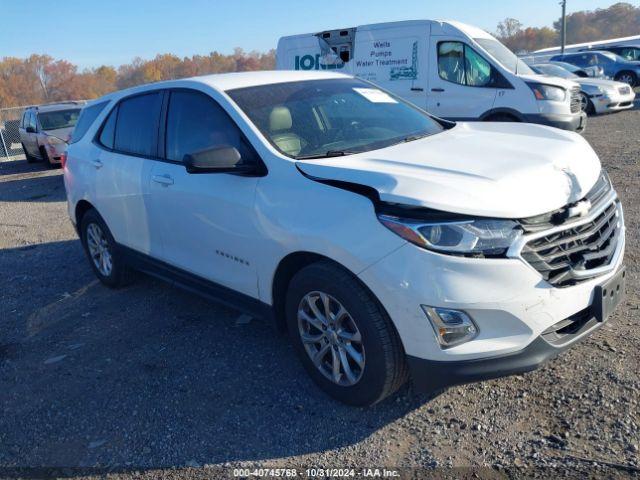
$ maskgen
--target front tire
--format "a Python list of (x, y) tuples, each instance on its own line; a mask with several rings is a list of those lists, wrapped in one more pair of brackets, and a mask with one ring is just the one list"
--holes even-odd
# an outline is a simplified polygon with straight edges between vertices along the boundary
[(25, 155), (25, 156), (27, 163), (35, 163), (36, 161), (36, 159), (28, 153), (28, 152), (23, 143), (21, 143), (22, 148)]
[(350, 405), (365, 406), (375, 404), (395, 392), (406, 380), (408, 376), (404, 352), (400, 339), (389, 317), (377, 300), (353, 275), (329, 261), (321, 261), (303, 268), (291, 280), (286, 298), (286, 316), (289, 335), (302, 362), (309, 374), (318, 386), (333, 398)]
[(109, 229), (104, 221), (95, 209), (91, 209), (83, 215), (80, 224), (80, 234), (83, 247), (95, 274), (102, 283), (108, 287), (115, 288), (127, 285), (131, 281), (132, 275), (130, 269), (118, 251), (116, 243)]
[(495, 122), (520, 122), (517, 118), (512, 115), (506, 114), (494, 114), (484, 119), (484, 121)]
[(581, 111), (587, 114), (592, 114), (595, 112), (595, 108), (592, 102), (589, 98), (585, 93), (580, 93), (581, 109)]

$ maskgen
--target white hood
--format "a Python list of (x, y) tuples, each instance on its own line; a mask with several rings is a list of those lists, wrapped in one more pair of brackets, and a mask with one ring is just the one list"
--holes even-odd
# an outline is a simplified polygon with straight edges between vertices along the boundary
[(373, 151), (339, 157), (298, 161), (297, 165), (302, 172), (311, 177), (328, 180), (336, 180), (369, 186), (377, 190), (383, 201), (430, 208), (454, 213), (503, 218), (522, 218), (549, 212), (582, 198), (595, 183), (601, 168), (597, 155), (586, 141), (577, 134), (543, 126), (517, 123), (476, 123), (459, 123), (454, 128), (426, 138)]
[(528, 82), (543, 83), (549, 85), (561, 87), (567, 90), (569, 90), (575, 87), (579, 87), (579, 84), (575, 81), (558, 77), (541, 74), (534, 74), (530, 75), (518, 74), (519, 77)]

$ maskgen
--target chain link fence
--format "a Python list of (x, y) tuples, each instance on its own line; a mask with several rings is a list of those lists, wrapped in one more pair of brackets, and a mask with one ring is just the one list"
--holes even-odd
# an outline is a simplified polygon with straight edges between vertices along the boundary
[(24, 153), (20, 142), (19, 127), (22, 115), (26, 107), (14, 107), (8, 108), (0, 109), (0, 161), (13, 160), (17, 160), (24, 157)]

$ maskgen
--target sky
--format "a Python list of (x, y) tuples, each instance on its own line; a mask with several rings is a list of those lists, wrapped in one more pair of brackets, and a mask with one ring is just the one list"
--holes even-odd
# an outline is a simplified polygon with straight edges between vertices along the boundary
[[(0, 0), (2, 19), (0, 23), (0, 56), (26, 57), (33, 53), (48, 54), (55, 58), (68, 60), (82, 68), (128, 63), (135, 57), (149, 59), (160, 53), (172, 53), (181, 57), (208, 53), (215, 50), (225, 54), (231, 53), (236, 46), (248, 50), (266, 51), (276, 47), (279, 36), (355, 26), (362, 24), (411, 19), (451, 19), (461, 21), (494, 32), (498, 22), (508, 17), (516, 18), (526, 26), (549, 26), (560, 17), (559, 0), (324, 0), (320, 1), (298, 0), (236, 0), (216, 1), (194, 0)], [(567, 12), (609, 7), (617, 1), (593, 0), (567, 0)]]

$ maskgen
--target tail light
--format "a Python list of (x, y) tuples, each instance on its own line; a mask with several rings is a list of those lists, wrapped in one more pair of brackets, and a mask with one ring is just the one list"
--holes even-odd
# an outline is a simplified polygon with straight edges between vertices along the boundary
[(65, 151), (60, 155), (61, 167), (64, 168), (66, 167), (67, 157), (67, 152)]

